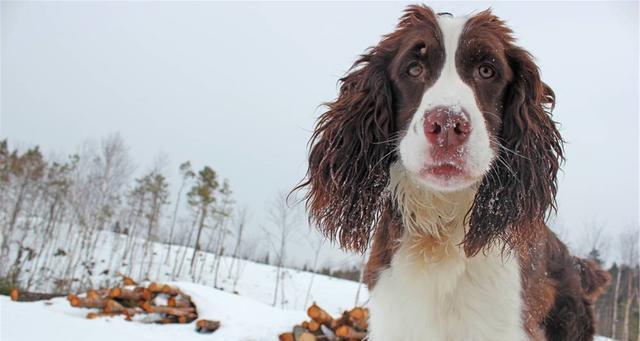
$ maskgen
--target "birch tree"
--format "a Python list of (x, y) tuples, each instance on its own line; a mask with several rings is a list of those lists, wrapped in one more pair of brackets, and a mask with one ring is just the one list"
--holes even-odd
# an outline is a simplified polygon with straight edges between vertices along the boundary
[(178, 192), (176, 196), (175, 204), (170, 227), (169, 243), (168, 244), (167, 253), (165, 259), (165, 264), (169, 266), (169, 260), (171, 252), (171, 248), (173, 244), (173, 239), (177, 216), (178, 216), (178, 212), (183, 190), (190, 180), (194, 178), (195, 174), (192, 169), (190, 161), (183, 162), (179, 167), (182, 179)]

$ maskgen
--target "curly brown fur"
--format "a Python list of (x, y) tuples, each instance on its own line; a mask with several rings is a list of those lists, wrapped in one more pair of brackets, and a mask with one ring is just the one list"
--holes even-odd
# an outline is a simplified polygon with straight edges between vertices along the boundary
[(509, 46), (506, 51), (515, 79), (509, 88), (504, 102), (505, 110), (501, 133), (498, 138), (501, 146), (499, 158), (503, 161), (494, 163), (489, 176), (485, 176), (478, 190), (470, 214), (470, 229), (465, 238), (464, 245), (467, 256), (475, 255), (482, 249), (491, 245), (494, 238), (501, 238), (510, 248), (525, 244), (528, 239), (535, 240), (541, 231), (530, 228), (544, 221), (550, 208), (556, 209), (555, 198), (557, 191), (557, 173), (563, 158), (563, 141), (550, 114), (555, 102), (555, 96), (551, 88), (541, 81), (538, 69), (529, 53), (514, 46)]

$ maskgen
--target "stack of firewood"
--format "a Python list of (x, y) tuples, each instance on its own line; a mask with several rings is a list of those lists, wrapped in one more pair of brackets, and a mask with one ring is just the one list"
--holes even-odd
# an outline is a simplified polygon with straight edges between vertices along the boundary
[[(121, 287), (110, 288), (95, 290), (88, 290), (83, 297), (71, 294), (66, 297), (73, 307), (97, 309), (86, 314), (88, 319), (93, 319), (101, 317), (122, 316), (129, 321), (134, 320), (149, 323), (167, 324), (172, 323), (189, 323), (197, 319), (196, 307), (191, 300), (190, 296), (176, 288), (165, 284), (151, 283), (147, 286), (140, 286), (126, 276)], [(212, 332), (218, 329), (220, 325), (219, 321), (199, 320), (196, 324), (196, 331), (204, 333)]]
[(279, 335), (279, 341), (319, 341), (323, 340), (332, 341), (344, 340), (349, 341), (357, 341), (364, 340), (367, 334), (369, 312), (367, 308), (358, 307), (354, 308), (349, 311), (344, 311), (342, 315), (335, 319), (324, 310), (314, 303), (308, 308), (307, 313), (310, 318), (310, 321), (304, 321), (299, 325), (295, 326), (291, 332), (287, 332)]

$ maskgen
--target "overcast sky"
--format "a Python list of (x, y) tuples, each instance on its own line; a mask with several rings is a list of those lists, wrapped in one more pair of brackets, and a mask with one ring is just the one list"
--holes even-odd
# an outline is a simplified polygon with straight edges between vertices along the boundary
[[(400, 3), (284, 3), (128, 2), (45, 2), (17, 3), (2, 1), (1, 102), (0, 134), (14, 146), (41, 145), (44, 150), (61, 154), (73, 153), (82, 141), (120, 132), (128, 145), (140, 172), (149, 169), (159, 151), (170, 157), (171, 180), (177, 181), (177, 164), (188, 159), (198, 168), (207, 163), (230, 181), (237, 201), (251, 207), (254, 226), (264, 222), (264, 208), (279, 190), (288, 190), (303, 176), (306, 169), (307, 142), (322, 103), (336, 97), (336, 83), (359, 54), (393, 28), (405, 5)], [(544, 79), (558, 95), (555, 115), (565, 139), (567, 160), (560, 180), (558, 224), (574, 247), (579, 243), (584, 226), (598, 221), (612, 237), (627, 226), (638, 226), (639, 151), (638, 146), (638, 2), (510, 3), (452, 3), (428, 3), (436, 10), (462, 15), (490, 7), (514, 29), (520, 43), (536, 57)], [(617, 256), (613, 247), (608, 256)]]

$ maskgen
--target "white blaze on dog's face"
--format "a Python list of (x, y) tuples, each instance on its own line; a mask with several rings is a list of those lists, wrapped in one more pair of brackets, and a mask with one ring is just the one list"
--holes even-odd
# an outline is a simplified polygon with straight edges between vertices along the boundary
[(497, 154), (495, 141), (500, 128), (504, 91), (511, 73), (502, 53), (502, 45), (498, 40), (479, 36), (481, 28), (477, 28), (465, 17), (452, 17), (448, 15), (440, 15), (437, 20), (438, 29), (427, 37), (436, 37), (435, 42), (427, 42), (422, 54), (441, 54), (441, 61), (435, 62), (429, 58), (419, 59), (408, 71), (409, 75), (415, 75), (424, 68), (425, 77), (424, 90), (413, 106), (418, 108), (412, 113), (409, 123), (405, 123), (405, 133), (399, 144), (399, 153), (402, 164), (419, 182), (436, 191), (455, 191), (468, 187), (477, 182), (488, 172)]

